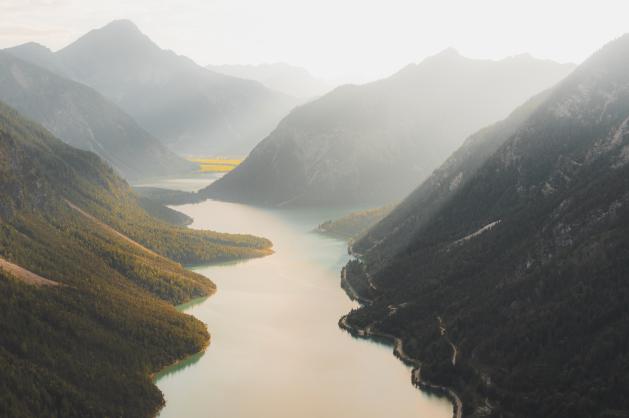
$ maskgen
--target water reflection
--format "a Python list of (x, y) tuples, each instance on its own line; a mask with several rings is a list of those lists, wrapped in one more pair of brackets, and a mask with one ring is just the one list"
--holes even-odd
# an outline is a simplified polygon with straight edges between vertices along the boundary
[(189, 310), (195, 306), (200, 304), (204, 302), (209, 298), (205, 296), (204, 297), (200, 297), (192, 300), (188, 302), (177, 306), (176, 309), (181, 312), (185, 312), (185, 311)]
[(244, 262), (194, 268), (198, 272), (211, 278), (218, 285), (218, 292), (209, 299), (186, 308), (186, 312), (207, 323), (213, 338), (207, 352), (192, 365), (160, 376), (157, 383), (168, 401), (160, 417), (299, 418), (337, 417), (342, 418), (424, 417), (445, 418), (453, 414), (448, 400), (429, 396), (415, 389), (410, 382), (410, 370), (392, 355), (390, 347), (353, 338), (337, 326), (339, 318), (356, 306), (340, 289), (340, 269), (348, 259), (345, 242), (311, 232), (321, 221), (342, 214), (308, 210), (266, 210), (235, 204), (209, 201), (196, 205), (186, 205), (178, 209), (195, 219), (193, 227), (237, 233), (253, 233), (273, 240), (275, 253), (267, 257)]
[(165, 368), (158, 373), (155, 377), (156, 381), (157, 380), (163, 379), (170, 375), (184, 370), (194, 365), (205, 355), (205, 351), (203, 352), (197, 353), (187, 357), (184, 359), (172, 365)]

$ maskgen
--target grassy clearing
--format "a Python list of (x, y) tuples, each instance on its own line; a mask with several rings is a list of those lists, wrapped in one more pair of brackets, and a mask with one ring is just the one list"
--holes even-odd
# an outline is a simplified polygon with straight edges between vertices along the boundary
[(239, 165), (242, 161), (242, 159), (224, 159), (219, 157), (217, 158), (191, 158), (190, 161), (194, 162), (199, 164), (199, 170), (204, 173), (211, 172), (228, 172), (232, 170)]
[(232, 170), (237, 166), (235, 165), (230, 165), (208, 164), (200, 164), (200, 171), (205, 173), (206, 172), (228, 172)]

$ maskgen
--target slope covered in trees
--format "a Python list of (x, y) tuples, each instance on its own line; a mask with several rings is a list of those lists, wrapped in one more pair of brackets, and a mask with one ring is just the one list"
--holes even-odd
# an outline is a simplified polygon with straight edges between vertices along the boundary
[[(601, 49), (530, 109), (527, 116), (513, 129), (504, 130), (514, 119), (508, 120), (476, 135), (398, 208), (355, 245), (363, 254), (362, 261), (352, 261), (346, 268), (346, 284), (373, 302), (349, 314), (348, 322), (357, 327), (367, 327), (403, 338), (406, 352), (421, 360), (423, 379), (453, 388), (462, 399), (465, 416), (528, 417), (608, 417), (629, 415), (627, 392), (629, 371), (629, 310), (626, 302), (629, 295), (629, 251), (629, 36), (624, 36)], [(490, 148), (479, 148), (479, 140)]]
[(202, 350), (210, 338), (203, 323), (178, 311), (172, 305), (210, 294), (216, 289), (209, 279), (187, 270), (167, 256), (171, 256), (182, 262), (200, 263), (217, 260), (263, 255), (269, 252), (270, 241), (257, 237), (185, 230), (150, 218), (139, 206), (128, 185), (94, 154), (72, 148), (58, 140), (43, 128), (25, 119), (12, 109), (0, 103), (0, 258), (47, 279), (55, 281), (59, 286), (33, 286), (7, 270), (0, 269), (0, 365), (0, 416), (23, 417), (61, 416), (66, 417), (152, 417), (163, 402), (162, 395), (150, 380), (150, 374), (184, 356)]
[(360, 237), (376, 224), (382, 220), (394, 207), (394, 205), (388, 205), (383, 207), (369, 209), (352, 212), (337, 219), (328, 220), (320, 224), (317, 228), (318, 232), (329, 235), (352, 241)]
[(496, 61), (467, 59), (451, 49), (417, 63), (410, 65), (388, 78), (360, 86), (350, 85), (340, 87), (318, 99), (296, 108), (281, 121), (274, 131), (255, 148), (243, 163), (201, 192), (209, 197), (271, 206), (362, 205), (383, 205), (402, 199), (448, 157), (464, 138), (482, 127), (501, 119), (525, 100), (556, 83), (571, 71), (574, 67), (522, 56)]

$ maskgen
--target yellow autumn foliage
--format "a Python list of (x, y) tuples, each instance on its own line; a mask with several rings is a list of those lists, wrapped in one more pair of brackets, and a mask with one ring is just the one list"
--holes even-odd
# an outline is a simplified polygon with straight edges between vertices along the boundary
[(232, 170), (237, 166), (233, 165), (229, 165), (209, 164), (200, 164), (200, 171), (205, 173), (208, 172), (228, 172)]
[(200, 171), (204, 173), (213, 172), (229, 172), (241, 163), (243, 159), (225, 158), (216, 157), (214, 158), (189, 158), (190, 161), (198, 163)]

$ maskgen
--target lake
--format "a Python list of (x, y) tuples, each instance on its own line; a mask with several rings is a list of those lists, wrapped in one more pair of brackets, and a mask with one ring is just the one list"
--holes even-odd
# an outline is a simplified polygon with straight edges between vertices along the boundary
[(167, 404), (160, 414), (160, 418), (203, 417), (234, 418), (360, 418), (411, 417), (448, 418), (452, 416), (452, 406), (447, 400), (423, 393), (411, 385), (410, 369), (394, 357), (390, 347), (352, 337), (337, 326), (339, 318), (356, 306), (340, 287), (340, 270), (348, 259), (345, 242), (312, 232), (319, 223), (347, 212), (327, 210), (270, 210), (230, 203), (208, 201), (198, 204), (181, 206), (176, 209), (194, 218), (193, 228), (239, 233), (253, 233), (273, 240), (275, 254), (264, 258), (198, 268), (194, 270), (214, 280), (219, 291), (210, 298), (190, 303), (181, 309), (206, 323), (211, 334), (211, 342), (207, 351), (159, 374), (156, 383), (164, 394)]

